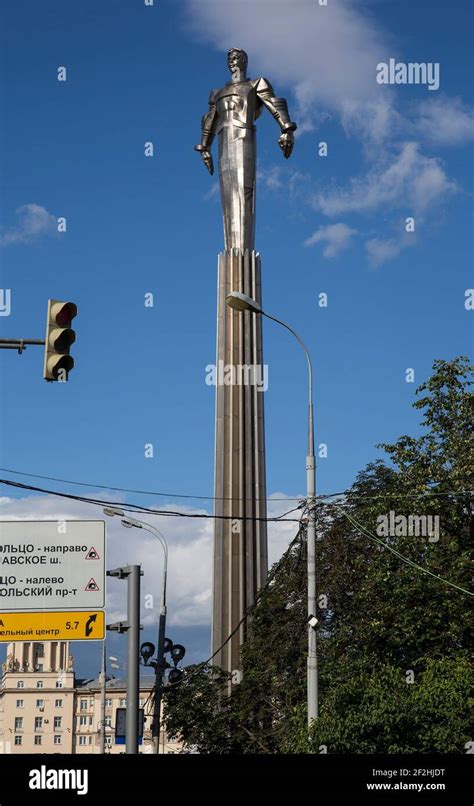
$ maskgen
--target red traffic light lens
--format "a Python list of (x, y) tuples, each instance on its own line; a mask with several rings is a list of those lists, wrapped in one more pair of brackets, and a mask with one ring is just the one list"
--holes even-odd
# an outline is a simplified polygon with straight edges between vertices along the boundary
[(57, 324), (61, 327), (66, 327), (72, 320), (77, 314), (77, 307), (74, 303), (70, 302), (65, 302), (62, 306), (56, 314), (55, 312), (55, 320)]

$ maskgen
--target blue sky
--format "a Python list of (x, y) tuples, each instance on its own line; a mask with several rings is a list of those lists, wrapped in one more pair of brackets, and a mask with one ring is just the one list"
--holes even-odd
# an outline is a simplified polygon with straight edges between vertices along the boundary
[[(12, 290), (12, 315), (0, 318), (0, 337), (43, 338), (47, 298), (70, 299), (77, 303), (75, 367), (68, 384), (46, 384), (42, 379), (42, 350), (0, 351), (0, 463), (3, 468), (106, 485), (206, 496), (213, 495), (214, 389), (205, 384), (205, 367), (214, 361), (217, 257), (223, 245), (219, 198), (194, 149), (210, 89), (228, 81), (225, 52), (233, 45), (248, 49), (250, 76), (265, 75), (287, 100), (300, 131), (291, 161), (285, 163), (277, 146), (278, 130), (269, 114), (260, 118), (257, 247), (262, 256), (264, 307), (297, 328), (310, 348), (315, 366), (317, 442), (328, 445), (328, 458), (318, 460), (318, 492), (344, 490), (363, 466), (380, 455), (374, 444), (417, 430), (417, 414), (410, 409), (415, 387), (429, 374), (433, 360), (471, 352), (472, 326), (463, 295), (472, 285), (472, 3), (459, 0), (450, 7), (419, 0), (356, 2), (332, 0), (323, 8), (314, 0), (156, 0), (151, 8), (139, 0), (88, 0), (77, 5), (56, 0), (24, 0), (3, 9), (2, 99), (1, 288)], [(301, 496), (305, 485), (306, 369), (298, 347), (280, 327), (264, 322), (265, 359), (269, 367), (269, 389), (265, 396), (268, 495)], [(208, 649), (211, 522), (163, 519), (157, 520), (172, 544), (170, 633), (190, 646), (190, 659), (201, 659)], [(101, 510), (3, 490), (2, 517), (97, 517)], [(401, 61), (440, 63), (441, 86), (436, 92), (425, 86), (379, 86), (375, 80), (377, 63), (394, 58)], [(129, 533), (113, 523), (109, 536), (114, 562), (134, 560)], [(158, 573), (160, 560), (152, 542), (140, 542), (140, 559)], [(94, 673), (96, 653), (77, 646), (81, 673)], [(271, 531), (273, 560), (291, 535), (288, 527)], [(180, 499), (128, 496), (147, 505), (183, 506)], [(113, 587), (110, 612), (119, 615), (124, 593)], [(57, 217), (67, 217), (67, 233), (54, 234)], [(154, 459), (144, 458), (144, 443), (154, 443)], [(57, 67), (67, 67), (67, 82), (57, 82)], [(408, 216), (415, 218), (415, 233), (403, 231)], [(146, 141), (154, 143), (154, 157), (143, 156)], [(415, 369), (415, 383), (405, 383), (406, 368)], [(328, 157), (317, 155), (320, 141), (328, 143)], [(144, 307), (144, 294), (154, 294), (154, 308)], [(328, 308), (317, 306), (321, 292), (328, 293)]]

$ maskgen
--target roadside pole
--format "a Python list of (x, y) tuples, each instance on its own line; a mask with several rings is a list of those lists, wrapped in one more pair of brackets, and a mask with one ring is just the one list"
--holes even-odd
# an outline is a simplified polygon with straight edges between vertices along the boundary
[(107, 629), (116, 631), (120, 633), (128, 632), (127, 697), (126, 720), (126, 754), (138, 754), (139, 722), (139, 680), (140, 624), (140, 577), (143, 573), (139, 564), (107, 571), (107, 575), (113, 577), (127, 580), (127, 621), (108, 625)]
[(105, 731), (106, 727), (105, 723), (106, 713), (106, 639), (103, 640), (102, 651), (101, 681), (101, 710), (100, 733), (100, 754), (105, 754)]

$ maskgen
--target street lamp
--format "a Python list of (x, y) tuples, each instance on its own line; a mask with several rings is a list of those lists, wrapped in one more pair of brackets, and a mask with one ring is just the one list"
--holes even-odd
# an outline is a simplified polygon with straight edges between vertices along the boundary
[(316, 632), (317, 621), (316, 582), (316, 500), (314, 436), (312, 364), (308, 349), (300, 337), (288, 324), (264, 311), (258, 302), (241, 292), (233, 291), (226, 296), (226, 303), (233, 309), (237, 311), (249, 311), (266, 317), (279, 324), (289, 331), (297, 340), (304, 352), (308, 366), (309, 384), (308, 429), (308, 449), (306, 461), (307, 479), (307, 500), (308, 514), (307, 537), (307, 573), (308, 593), (307, 597), (308, 613), (308, 645), (307, 668), (307, 685), (308, 729), (311, 725), (312, 721), (319, 717), (318, 697), (317, 637)]
[(168, 547), (166, 539), (156, 527), (126, 515), (124, 511), (118, 508), (106, 507), (102, 510), (106, 515), (120, 517), (122, 525), (128, 528), (134, 527), (146, 530), (155, 536), (161, 543), (164, 553), (164, 564), (161, 595), (158, 638), (158, 650), (157, 654), (158, 660), (155, 670), (155, 694), (153, 728), (153, 733), (156, 740), (155, 745), (155, 753), (159, 753), (160, 722), (161, 720), (161, 704), (163, 685), (163, 677), (165, 669), (164, 647), (165, 643), (166, 615), (167, 567), (168, 569)]

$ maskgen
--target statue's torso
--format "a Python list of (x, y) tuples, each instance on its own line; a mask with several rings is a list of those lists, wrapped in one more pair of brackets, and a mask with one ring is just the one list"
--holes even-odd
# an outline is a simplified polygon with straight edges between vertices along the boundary
[(255, 119), (260, 115), (261, 102), (256, 91), (257, 81), (249, 81), (229, 83), (219, 90), (215, 91), (214, 96), (218, 118), (217, 133), (221, 132), (224, 127), (235, 127), (243, 129), (252, 129)]

